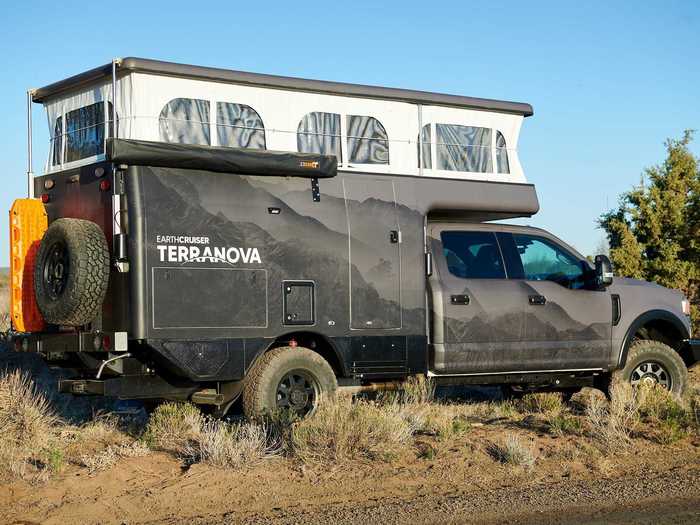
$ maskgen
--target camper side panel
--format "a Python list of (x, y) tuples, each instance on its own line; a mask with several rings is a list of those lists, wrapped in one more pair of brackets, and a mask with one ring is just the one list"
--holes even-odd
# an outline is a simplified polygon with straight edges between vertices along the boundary
[(395, 182), (392, 177), (353, 174), (320, 181), (321, 199), (314, 202), (309, 179), (243, 176), (202, 171), (139, 167), (130, 169), (128, 178), (133, 297), (141, 297), (132, 311), (133, 338), (146, 339), (154, 350), (191, 379), (240, 379), (255, 358), (273, 339), (299, 330), (324, 335), (335, 347), (347, 375), (405, 374), (425, 370), (425, 286), (423, 262), (423, 216), (416, 209), (412, 182)]

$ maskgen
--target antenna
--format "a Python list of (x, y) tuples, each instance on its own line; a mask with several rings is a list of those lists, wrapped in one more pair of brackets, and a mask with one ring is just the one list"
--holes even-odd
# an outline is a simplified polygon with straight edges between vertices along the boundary
[(31, 199), (33, 196), (33, 166), (32, 143), (33, 134), (32, 129), (32, 96), (35, 90), (31, 89), (27, 91), (27, 151), (28, 155), (27, 176), (27, 197)]

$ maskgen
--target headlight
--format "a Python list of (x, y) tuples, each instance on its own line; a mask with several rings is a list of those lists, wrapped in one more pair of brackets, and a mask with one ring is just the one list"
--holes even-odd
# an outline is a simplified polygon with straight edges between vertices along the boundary
[(689, 316), (691, 315), (691, 307), (690, 302), (689, 300), (684, 298), (681, 303), (682, 308), (682, 312), (686, 315)]

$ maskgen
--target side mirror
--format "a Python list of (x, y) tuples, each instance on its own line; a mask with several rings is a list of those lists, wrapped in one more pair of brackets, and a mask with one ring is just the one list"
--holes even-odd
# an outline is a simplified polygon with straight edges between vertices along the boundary
[(596, 283), (599, 287), (604, 288), (611, 285), (613, 281), (613, 271), (612, 264), (609, 258), (605, 255), (599, 254), (601, 255), (596, 255), (594, 261), (595, 265)]

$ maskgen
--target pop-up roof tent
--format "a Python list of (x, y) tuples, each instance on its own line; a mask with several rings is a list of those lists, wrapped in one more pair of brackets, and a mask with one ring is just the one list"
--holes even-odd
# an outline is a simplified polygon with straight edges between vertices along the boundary
[(43, 103), (47, 111), (51, 145), (46, 172), (57, 171), (105, 159), (105, 137), (113, 135), (112, 121), (116, 112), (118, 139), (336, 155), (339, 170), (515, 183), (526, 183), (516, 149), (522, 118), (532, 115), (532, 107), (526, 104), (405, 90), (256, 74), (133, 58), (125, 58), (31, 92), (33, 101)]

